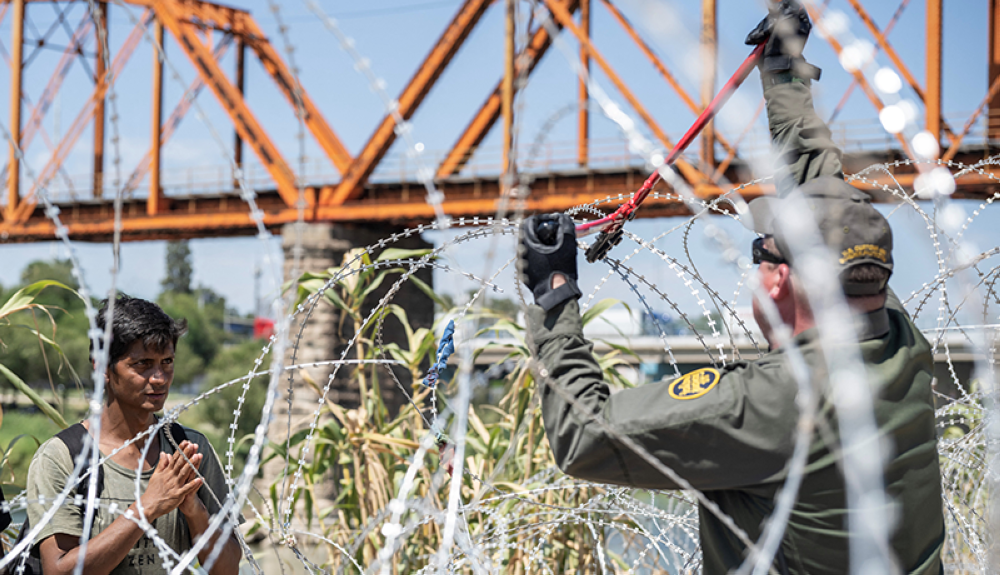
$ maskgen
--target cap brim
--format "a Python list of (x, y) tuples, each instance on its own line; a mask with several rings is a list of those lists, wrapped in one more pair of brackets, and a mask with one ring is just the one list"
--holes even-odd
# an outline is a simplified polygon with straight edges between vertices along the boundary
[(741, 218), (741, 222), (748, 229), (762, 235), (774, 235), (774, 214), (777, 207), (778, 198), (770, 196), (759, 197), (749, 202), (748, 206), (749, 210), (749, 217)]

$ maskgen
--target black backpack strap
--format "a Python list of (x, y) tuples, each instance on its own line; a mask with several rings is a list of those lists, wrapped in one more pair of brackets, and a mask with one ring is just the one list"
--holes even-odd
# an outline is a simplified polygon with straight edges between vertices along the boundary
[(55, 434), (68, 448), (74, 464), (78, 455), (83, 451), (84, 439), (88, 432), (81, 422), (79, 422)]
[[(6, 503), (6, 501), (2, 491), (0, 491), (0, 531), (4, 530), (11, 524), (12, 520), (10, 513), (2, 509), (2, 504)], [(2, 557), (2, 551), (2, 546), (0, 546), (0, 557)]]
[(165, 453), (170, 454), (176, 452), (181, 443), (188, 440), (188, 438), (182, 426), (176, 422), (172, 422), (162, 428), (163, 436), (161, 439), (161, 450)]
[[(68, 448), (72, 463), (75, 465), (77, 459), (84, 449), (85, 439), (88, 434), (88, 430), (81, 423), (77, 423), (56, 434), (56, 437), (62, 441)], [(99, 466), (98, 471), (96, 495), (99, 497), (103, 489), (103, 466)], [(81, 494), (85, 494), (87, 482), (81, 482), (77, 487), (77, 492)]]
[(183, 441), (187, 441), (188, 439), (182, 425), (176, 422), (172, 422), (169, 426), (170, 434), (174, 441), (179, 446)]

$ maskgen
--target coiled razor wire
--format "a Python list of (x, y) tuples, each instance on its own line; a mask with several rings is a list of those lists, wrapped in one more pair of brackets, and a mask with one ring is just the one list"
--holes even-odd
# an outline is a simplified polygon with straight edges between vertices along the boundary
[[(499, 236), (516, 234), (530, 188), (530, 176), (519, 177), (517, 190), (504, 196), (514, 204), (513, 218), (505, 218), (506, 212), (500, 213), (498, 218), (475, 218), (451, 220), (441, 210), (442, 195), (434, 187), (429, 171), (421, 170), (422, 181), (428, 186), (428, 199), (438, 215), (435, 223), (409, 229), (364, 248), (321, 289), (288, 314), (283, 313), (280, 297), (272, 307), (280, 318), (277, 333), (266, 343), (247, 376), (223, 384), (172, 410), (147, 434), (133, 439), (131, 443), (144, 439), (143, 455), (149, 449), (154, 432), (203, 399), (241, 381), (243, 385), (228, 441), (226, 476), (234, 493), (224, 501), (223, 512), (213, 518), (212, 526), (192, 549), (182, 554), (170, 549), (145, 519), (132, 517), (157, 547), (171, 573), (198, 572), (192, 563), (211, 535), (233, 531), (236, 523), (235, 514), (244, 508), (260, 459), (264, 436), (282, 373), (310, 366), (327, 365), (334, 371), (320, 393), (306, 446), (294, 466), (289, 453), (286, 469), (297, 469), (279, 500), (284, 506), (265, 514), (278, 513), (280, 541), (291, 546), (305, 569), (313, 573), (326, 568), (299, 552), (294, 543), (294, 536), (320, 541), (334, 549), (341, 560), (341, 569), (348, 566), (360, 573), (377, 571), (389, 574), (394, 556), (400, 549), (401, 539), (418, 537), (418, 527), (432, 523), (445, 528), (442, 543), (421, 572), (503, 572), (506, 558), (513, 552), (521, 552), (528, 563), (544, 573), (547, 568), (545, 555), (558, 526), (581, 525), (591, 534), (591, 549), (601, 572), (611, 572), (609, 552), (628, 559), (625, 564), (629, 573), (658, 569), (697, 569), (701, 562), (697, 545), (695, 505), (700, 502), (730, 526), (752, 552), (741, 572), (766, 573), (795, 497), (804, 466), (805, 446), (810, 439), (815, 410), (808, 373), (795, 349), (791, 350), (792, 365), (799, 388), (800, 427), (787, 481), (779, 496), (775, 511), (760, 542), (751, 541), (717, 508), (713, 508), (696, 489), (681, 494), (663, 493), (670, 505), (648, 505), (644, 499), (657, 500), (658, 492), (597, 485), (565, 478), (549, 468), (526, 480), (525, 486), (550, 483), (542, 487), (527, 488), (515, 494), (508, 493), (463, 467), (466, 458), (462, 455), (472, 388), (471, 350), (461, 344), (469, 342), (468, 330), (457, 333), (459, 373), (455, 394), (444, 398), (446, 408), (425, 421), (426, 427), (417, 449), (408, 463), (403, 482), (385, 510), (357, 532), (352, 545), (346, 546), (325, 536), (293, 526), (294, 497), (316, 425), (336, 374), (342, 367), (360, 364), (342, 354), (340, 358), (302, 364), (286, 363), (285, 357), (294, 358), (302, 338), (303, 328), (322, 298), (323, 292), (360, 273), (385, 266), (401, 267), (405, 270), (369, 314), (365, 322), (376, 320), (374, 339), (379, 360), (361, 360), (361, 365), (386, 366), (394, 363), (386, 359), (382, 325), (386, 308), (415, 271), (431, 267), (448, 276), (462, 276), (480, 287), (454, 318), (459, 326), (471, 319), (483, 290), (496, 287), (497, 275), (504, 271), (513, 273), (509, 260), (488, 280), (464, 270), (451, 255), (458, 249), (473, 248), (475, 242), (490, 241), (490, 254)], [(909, 206), (924, 222), (933, 244), (937, 273), (906, 301), (918, 304), (911, 309), (916, 320), (931, 295), (938, 294), (937, 327), (927, 333), (937, 350), (943, 350), (958, 397), (947, 396), (938, 391), (943, 403), (937, 410), (939, 427), (944, 431), (961, 427), (963, 433), (957, 438), (944, 437), (939, 444), (944, 481), (947, 530), (946, 566), (989, 574), (994, 566), (988, 552), (994, 538), (987, 521), (996, 479), (994, 447), (998, 433), (994, 415), (996, 390), (995, 361), (1000, 302), (997, 295), (998, 267), (992, 263), (988, 270), (980, 267), (997, 255), (997, 250), (978, 251), (963, 241), (971, 225), (1000, 194), (991, 197), (969, 214), (948, 199), (948, 182), (973, 172), (990, 177), (984, 170), (985, 166), (997, 163), (997, 158), (990, 158), (974, 166), (939, 162), (934, 158), (926, 157), (872, 167), (852, 177), (856, 181), (873, 184), (901, 200), (897, 211)], [(739, 356), (734, 336), (730, 330), (728, 343), (714, 324), (708, 323), (712, 334), (701, 334), (664, 288), (625, 263), (640, 251), (650, 251), (666, 263), (701, 308), (701, 314), (711, 319), (706, 300), (700, 296), (703, 289), (718, 312), (737, 323), (741, 331), (757, 346), (755, 336), (735, 312), (735, 303), (742, 288), (756, 289), (753, 275), (748, 273), (733, 239), (700, 215), (718, 209), (719, 201), (727, 201), (736, 208), (736, 217), (744, 213), (738, 188), (711, 203), (696, 199), (674, 174), (662, 165), (662, 155), (637, 132), (635, 122), (601, 90), (600, 86), (581, 69), (576, 70), (588, 85), (600, 111), (618, 123), (629, 139), (630, 148), (653, 166), (664, 171), (664, 177), (679, 195), (673, 196), (688, 204), (697, 215), (676, 228), (664, 232), (652, 240), (645, 240), (630, 232), (627, 236), (640, 247), (620, 261), (607, 257), (608, 273), (587, 299), (589, 304), (612, 276), (617, 276), (647, 311), (654, 311), (652, 302), (662, 301), (672, 308), (695, 334), (706, 355), (724, 363), (728, 354), (735, 359)], [(464, 501), (460, 489), (462, 481), (451, 481), (446, 507), (440, 507), (430, 498), (409, 498), (418, 472), (428, 464), (425, 458), (437, 434), (446, 428), (450, 419), (450, 437), (457, 439), (456, 478), (468, 476), (481, 485), (479, 493), (469, 502)], [(7, 509), (22, 510), (31, 502), (49, 507), (42, 522), (34, 528), (26, 543), (17, 547), (0, 565), (9, 565), (32, 541), (32, 537), (60, 506), (68, 503), (88, 505), (88, 513), (100, 506), (112, 515), (123, 512), (96, 500), (93, 488), (96, 474), (89, 472), (110, 456), (100, 457), (95, 447), (88, 463), (81, 457), (67, 483), (67, 488), (53, 501), (27, 502), (23, 495), (7, 504)], [(263, 357), (273, 352), (266, 404), (261, 413), (250, 454), (239, 476), (235, 476), (234, 450), (236, 424), (246, 415), (241, 408), (252, 381), (263, 373)], [(696, 229), (702, 229), (705, 237), (717, 244), (724, 260), (741, 273), (732, 303), (727, 304), (720, 295), (718, 287), (711, 287), (701, 274), (691, 252), (687, 249), (689, 236)], [(444, 243), (424, 257), (360, 266), (360, 257), (371, 256), (399, 241), (429, 231), (441, 231), (452, 227), (470, 228), (466, 233)], [(91, 328), (89, 335), (100, 351), (95, 372), (95, 393), (101, 393), (106, 352), (96, 328), (95, 312), (89, 304), (89, 293), (71, 241), (59, 220), (58, 208), (49, 202), (44, 185), (40, 185), (38, 195), (47, 215), (56, 225), (56, 236), (68, 247), (75, 275), (79, 279)], [(884, 566), (892, 564), (885, 548), (889, 527), (883, 520), (876, 520), (867, 525), (851, 524), (852, 529), (865, 533), (870, 547), (858, 546), (852, 569), (858, 573), (862, 561), (873, 560)], [(817, 285), (810, 284), (822, 303), (819, 307), (826, 331), (823, 336), (828, 345), (842, 336), (844, 316), (835, 294), (818, 289), (835, 283), (814, 280)], [(976, 369), (973, 380), (963, 382), (954, 367), (947, 336), (949, 330), (957, 332), (975, 349)], [(914, 192), (907, 192), (898, 183), (887, 185), (868, 180), (867, 175), (875, 170), (891, 176), (892, 169), (903, 166), (915, 167), (927, 177)], [(307, 1), (307, 5), (337, 37), (344, 49), (354, 57), (359, 69), (377, 87), (385, 86), (371, 71), (370, 64), (355, 51), (353, 42), (341, 32), (335, 21), (324, 15), (315, 3)], [(868, 496), (881, 494), (881, 488), (870, 482), (879, 475), (870, 463), (878, 461), (878, 455), (864, 455), (853, 469), (869, 470), (867, 475), (848, 474), (849, 486)], [(364, 565), (356, 560), (358, 545), (377, 530), (386, 538), (374, 564)], [(654, 245), (658, 239), (683, 229), (686, 265)], [(261, 212), (254, 203), (255, 194), (234, 164), (243, 197), (251, 206), (251, 215), (257, 223), (265, 252), (269, 251)], [(805, 241), (815, 231), (803, 229), (792, 232), (803, 239), (794, 256), (804, 262), (822, 259), (822, 245)], [(858, 358), (844, 357), (834, 362), (843, 369), (832, 374), (832, 379), (848, 386), (850, 379), (865, 381), (857, 372)], [(865, 410), (838, 406), (838, 413), (860, 419), (851, 420), (860, 441), (868, 434)], [(577, 494), (587, 498), (575, 507), (551, 506), (544, 499), (555, 491), (563, 495)], [(607, 204), (615, 205), (627, 199), (624, 195), (596, 201), (573, 210), (574, 214), (594, 213)], [(529, 15), (549, 28), (559, 47), (568, 52), (547, 14), (538, 5)], [(397, 130), (418, 157), (421, 150), (419, 144), (408, 140), (413, 128), (396, 113)], [(633, 445), (638, 454), (669, 477), (679, 480), (671, 470), (647, 453)], [(680, 371), (661, 325), (655, 324), (676, 375)], [(85, 502), (81, 495), (69, 496), (75, 486), (89, 478), (91, 488)], [(291, 340), (289, 353), (285, 354), (286, 336), (293, 321), (299, 323), (298, 335)], [(935, 201), (931, 215), (915, 201), (917, 195)], [(30, 181), (34, 179), (30, 167), (15, 145), (15, 153)], [(841, 433), (845, 440), (844, 459), (864, 451), (848, 449), (848, 433), (842, 428)], [(441, 471), (435, 473), (432, 492), (443, 488), (445, 480)], [(473, 513), (488, 518), (485, 522), (474, 524), (463, 519)], [(546, 384), (546, 366), (536, 366), (540, 385)], [(262, 523), (272, 521), (251, 505), (255, 517)], [(949, 296), (957, 280), (961, 296), (955, 301)], [(382, 97), (391, 113), (397, 108), (392, 98)], [(775, 310), (764, 307), (776, 326)], [(404, 384), (393, 376), (393, 382), (405, 393)], [(282, 29), (287, 51), (292, 45)], [(115, 135), (117, 116), (113, 109), (112, 120)], [(9, 132), (0, 124), (5, 139), (10, 140)], [(447, 258), (447, 265), (435, 261), (437, 257)], [(523, 293), (518, 285), (517, 293), (524, 305)], [(99, 418), (100, 404), (91, 410)], [(566, 59), (576, 68), (574, 55)], [(221, 142), (216, 131), (209, 128), (217, 141)], [(261, 573), (260, 567), (252, 563), (253, 571)], [(205, 115), (199, 110), (199, 118), (208, 123)], [(251, 555), (251, 549), (244, 545), (244, 554)], [(209, 568), (221, 545), (205, 567)], [(861, 512), (872, 507), (857, 505)], [(829, 271), (817, 270), (818, 278)], [(982, 308), (981, 316), (970, 310)], [(116, 193), (116, 204), (120, 204), (120, 193)], [(175, 80), (180, 78), (171, 66)], [(524, 547), (516, 550), (515, 541)], [(300, 124), (299, 139), (304, 137)], [(301, 123), (300, 103), (297, 112)], [(628, 438), (617, 437), (627, 444)]]

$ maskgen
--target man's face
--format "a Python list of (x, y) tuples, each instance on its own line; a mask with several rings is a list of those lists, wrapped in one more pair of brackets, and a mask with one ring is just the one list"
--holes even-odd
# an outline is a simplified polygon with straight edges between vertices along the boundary
[(159, 351), (147, 348), (141, 340), (134, 341), (124, 355), (111, 366), (106, 381), (110, 388), (109, 399), (118, 401), (121, 406), (152, 413), (163, 409), (174, 376), (174, 346), (168, 343), (166, 347)]
[[(759, 292), (772, 301), (778, 308), (778, 314), (786, 321), (784, 308), (782, 301), (787, 290), (783, 289), (788, 278), (788, 266), (784, 264), (778, 264), (762, 260), (758, 265), (757, 276), (760, 288)], [(775, 343), (772, 338), (774, 330), (764, 314), (762, 304), (755, 293), (752, 302), (753, 316), (768, 343), (774, 348)], [(763, 246), (768, 252), (775, 254), (774, 240), (769, 238), (764, 241)]]

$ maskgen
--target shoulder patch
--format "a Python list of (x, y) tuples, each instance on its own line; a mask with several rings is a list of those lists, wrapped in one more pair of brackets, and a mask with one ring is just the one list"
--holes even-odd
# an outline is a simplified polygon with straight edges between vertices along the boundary
[(721, 378), (720, 372), (712, 368), (701, 368), (676, 379), (668, 385), (668, 389), (670, 396), (679, 400), (686, 400), (695, 399), (703, 396), (716, 386)]

